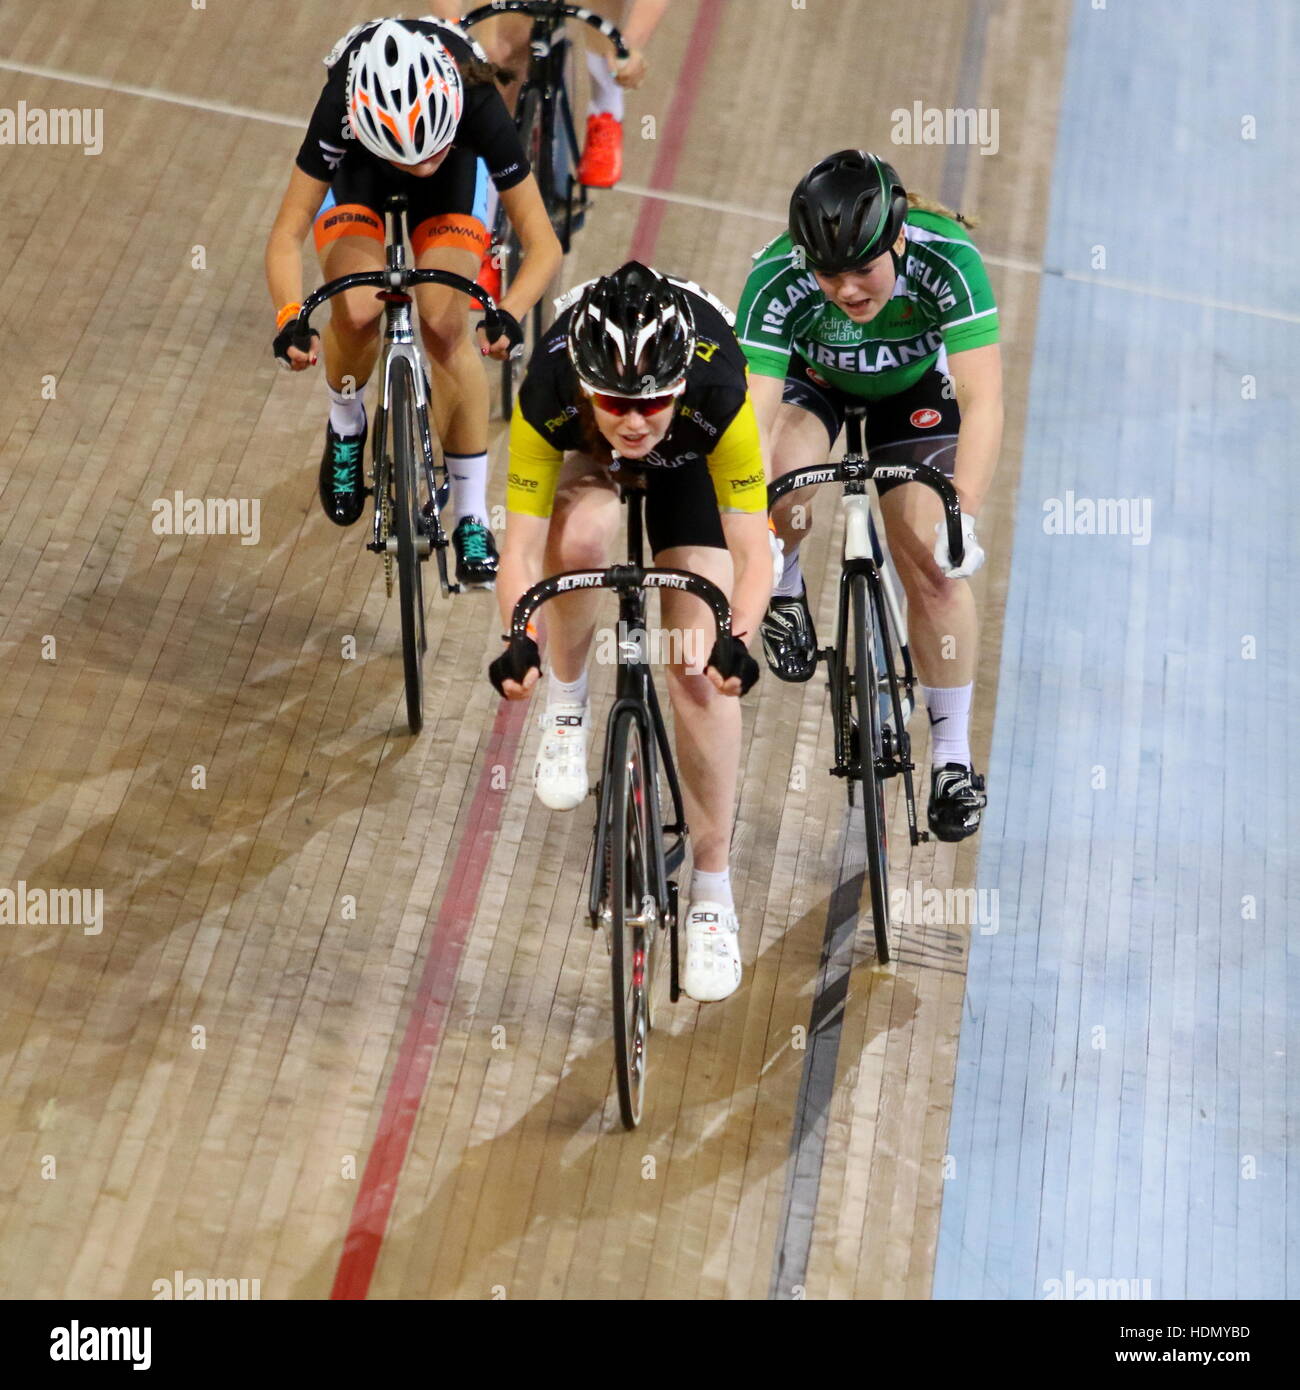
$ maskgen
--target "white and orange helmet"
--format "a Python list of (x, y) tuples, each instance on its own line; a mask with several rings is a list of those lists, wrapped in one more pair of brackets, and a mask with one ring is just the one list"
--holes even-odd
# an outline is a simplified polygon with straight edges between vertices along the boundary
[(437, 39), (414, 31), (395, 19), (382, 21), (358, 50), (351, 67), (347, 92), (349, 121), (358, 140), (377, 157), (414, 166), (432, 157), (452, 143), (463, 107), (463, 86), (460, 72), (448, 51)]

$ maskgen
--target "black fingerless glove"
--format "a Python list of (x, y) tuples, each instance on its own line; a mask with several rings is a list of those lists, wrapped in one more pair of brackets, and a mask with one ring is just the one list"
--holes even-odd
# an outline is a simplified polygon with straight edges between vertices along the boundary
[(312, 351), (313, 341), (319, 338), (319, 334), (314, 330), (303, 333), (299, 331), (299, 320), (293, 317), (276, 335), (273, 342), (273, 352), (278, 362), (287, 367), (292, 366), (287, 352), (291, 346), (310, 355)]
[(741, 638), (728, 633), (718, 638), (710, 654), (707, 666), (715, 669), (724, 681), (734, 676), (740, 677), (742, 697), (752, 688), (759, 676), (759, 667)]
[(541, 661), (540, 653), (536, 640), (526, 636), (521, 642), (509, 642), (504, 652), (490, 663), (488, 670), (489, 679), (498, 693), (504, 698), (503, 682), (508, 679), (522, 684), (529, 670), (535, 667), (540, 671)]
[(507, 337), (510, 345), (510, 357), (516, 357), (522, 349), (524, 341), (524, 333), (520, 324), (509, 311), (498, 308), (493, 310), (488, 310), (476, 326), (484, 331), (490, 346), (503, 335)]

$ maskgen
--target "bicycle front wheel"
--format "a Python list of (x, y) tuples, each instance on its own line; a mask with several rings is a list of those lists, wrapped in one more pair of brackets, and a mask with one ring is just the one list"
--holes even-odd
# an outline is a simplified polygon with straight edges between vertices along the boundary
[(611, 975), (615, 1046), (615, 1066), (621, 1118), (626, 1129), (635, 1129), (641, 1118), (645, 1091), (647, 1043), (651, 1017), (652, 970), (658, 914), (650, 867), (652, 835), (649, 773), (644, 733), (634, 711), (621, 712), (611, 738), (612, 761), (606, 773), (611, 779), (608, 799), (609, 907), (611, 914)]
[(866, 849), (866, 860), (878, 961), (883, 964), (890, 960), (888, 901), (888, 851), (884, 796), (883, 739), (875, 617), (865, 575), (856, 575), (850, 580), (853, 699), (855, 710), (857, 761), (860, 769)]
[(413, 735), (421, 732), (423, 721), (423, 688), (422, 657), (425, 646), (423, 593), (419, 547), (419, 494), (417, 484), (415, 402), (413, 386), (406, 363), (394, 363), (391, 381), (392, 397), (389, 418), (393, 451), (394, 529), (396, 538), (406, 703), (409, 729)]

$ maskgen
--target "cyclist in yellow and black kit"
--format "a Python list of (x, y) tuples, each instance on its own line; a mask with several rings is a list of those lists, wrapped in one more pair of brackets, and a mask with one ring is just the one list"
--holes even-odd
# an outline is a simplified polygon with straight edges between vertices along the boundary
[[(645, 474), (647, 536), (655, 564), (689, 570), (711, 580), (729, 596), (739, 646), (756, 635), (773, 585), (764, 467), (742, 354), (723, 306), (696, 286), (669, 278), (633, 261), (579, 289), (534, 352), (511, 426), (506, 531), (496, 592), (506, 631), (517, 599), (541, 577), (569, 569), (605, 567), (620, 526), (616, 471), (631, 462)], [(686, 925), (685, 990), (699, 1001), (725, 998), (740, 984), (741, 962), (728, 862), (741, 746), (741, 718), (737, 700), (758, 676), (758, 664), (743, 650), (738, 675), (724, 681), (714, 668), (701, 669), (713, 642), (712, 619), (694, 596), (666, 590), (662, 594), (662, 623), (672, 638), (667, 682), (675, 716), (676, 747), (694, 857)], [(575, 591), (548, 604), (549, 685), (534, 783), (541, 801), (554, 809), (573, 809), (587, 796), (588, 705), (586, 664), (600, 609), (599, 594)], [(492, 683), (508, 698), (524, 698), (541, 673), (537, 649), (522, 683), (511, 678), (508, 656), (492, 664)]]

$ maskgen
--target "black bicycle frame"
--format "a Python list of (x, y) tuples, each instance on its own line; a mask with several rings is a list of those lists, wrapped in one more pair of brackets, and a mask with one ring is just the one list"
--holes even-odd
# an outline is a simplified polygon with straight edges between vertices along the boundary
[[(501, 0), (472, 10), (460, 23), (467, 29), (482, 20), (504, 13), (528, 14), (533, 18), (530, 40), (531, 61), (519, 93), (517, 110), (522, 108), (530, 90), (539, 92), (542, 156), (549, 165), (545, 181), (539, 171), (534, 171), (543, 192), (550, 186), (554, 200), (564, 199), (565, 223), (560, 239), (566, 255), (570, 248), (573, 207), (569, 189), (557, 187), (557, 129), (567, 145), (570, 166), (576, 167), (580, 152), (571, 101), (564, 75), (564, 61), (568, 42), (562, 27), (571, 18), (597, 30), (610, 42), (620, 60), (630, 56), (619, 29), (594, 11), (549, 0)], [(554, 214), (555, 207), (548, 207), (548, 213)]]
[[(636, 478), (620, 485), (621, 498), (628, 507), (628, 563), (600, 570), (570, 571), (542, 580), (524, 593), (513, 608), (510, 636), (512, 644), (521, 645), (527, 638), (527, 625), (541, 604), (566, 592), (596, 588), (614, 589), (619, 593), (619, 664), (615, 701), (606, 728), (605, 766), (611, 755), (611, 741), (619, 713), (630, 709), (640, 723), (647, 751), (649, 787), (657, 787), (657, 774), (662, 766), (673, 806), (673, 819), (667, 826), (662, 823), (657, 793), (651, 797), (654, 889), (657, 901), (664, 901), (668, 880), (684, 859), (687, 831), (682, 795), (652, 675), (641, 641), (631, 639), (625, 634), (647, 635), (645, 593), (646, 589), (674, 589), (694, 594), (710, 608), (719, 637), (731, 630), (731, 608), (723, 592), (709, 581), (687, 570), (643, 567), (643, 481)], [(597, 816), (594, 864), (601, 864), (605, 853), (607, 828), (603, 814)], [(599, 874), (593, 874), (589, 906), (594, 922), (599, 911)], [(674, 842), (665, 849), (664, 836), (675, 836)]]

